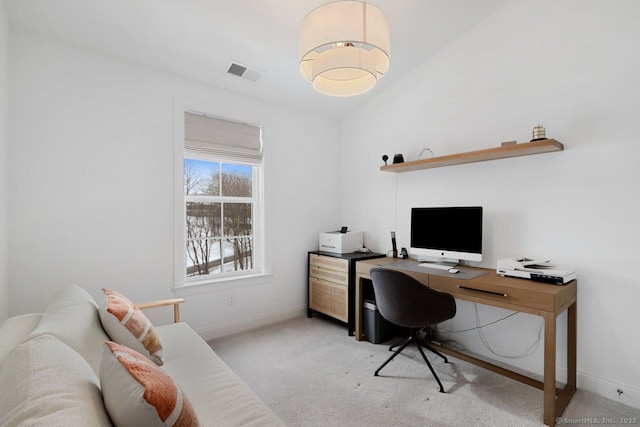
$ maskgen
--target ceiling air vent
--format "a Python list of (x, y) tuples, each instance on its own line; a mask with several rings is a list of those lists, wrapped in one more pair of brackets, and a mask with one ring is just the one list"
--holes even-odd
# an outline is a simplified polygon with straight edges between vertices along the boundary
[(257, 69), (244, 65), (235, 62), (231, 62), (227, 70), (227, 73), (232, 75), (246, 79), (255, 82), (261, 78), (261, 71)]

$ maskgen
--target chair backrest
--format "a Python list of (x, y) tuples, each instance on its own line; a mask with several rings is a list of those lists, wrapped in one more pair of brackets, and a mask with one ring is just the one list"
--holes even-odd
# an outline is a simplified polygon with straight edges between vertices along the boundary
[(372, 268), (370, 274), (373, 284), (377, 307), (382, 317), (391, 322), (400, 326), (412, 328), (420, 328), (445, 321), (455, 316), (456, 310), (455, 299), (449, 294), (433, 290), (412, 277), (402, 272), (383, 268)]

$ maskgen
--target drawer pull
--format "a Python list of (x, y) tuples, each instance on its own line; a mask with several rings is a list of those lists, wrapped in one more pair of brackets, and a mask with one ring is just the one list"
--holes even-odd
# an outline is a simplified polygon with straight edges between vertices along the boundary
[(505, 297), (508, 297), (508, 294), (504, 293), (491, 291), (478, 289), (468, 287), (459, 285), (457, 287), (460, 289), (490, 294), (493, 295)]

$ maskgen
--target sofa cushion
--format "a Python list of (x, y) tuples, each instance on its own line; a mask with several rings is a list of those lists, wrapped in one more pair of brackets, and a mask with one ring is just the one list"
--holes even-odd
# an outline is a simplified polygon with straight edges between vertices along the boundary
[(47, 334), (55, 336), (76, 351), (85, 358), (96, 374), (99, 372), (99, 367), (103, 349), (103, 342), (109, 339), (102, 327), (98, 314), (97, 305), (91, 296), (82, 288), (76, 285), (72, 285), (56, 293), (44, 312), (40, 321), (34, 331), (25, 338), (23, 342), (31, 339), (36, 336)]
[(30, 425), (47, 426), (112, 426), (104, 406), (97, 377), (86, 361), (70, 347), (51, 335), (43, 334), (21, 344), (14, 348), (6, 358), (0, 372), (0, 425), (5, 427)]
[(104, 329), (111, 338), (111, 340), (130, 348), (146, 356), (159, 365), (163, 365), (162, 352), (162, 345), (151, 322), (127, 297), (116, 291), (109, 289), (103, 289), (103, 294), (100, 300), (99, 309), (99, 316)]
[(162, 369), (176, 381), (188, 396), (201, 421), (208, 425), (256, 427), (286, 426), (275, 414), (224, 362), (200, 336), (186, 323), (172, 323), (156, 327), (157, 333), (165, 344), (164, 363)]
[(188, 398), (168, 375), (146, 357), (135, 351), (117, 343), (106, 342), (100, 372), (100, 377), (105, 405), (116, 427), (133, 426), (199, 426), (198, 418)]

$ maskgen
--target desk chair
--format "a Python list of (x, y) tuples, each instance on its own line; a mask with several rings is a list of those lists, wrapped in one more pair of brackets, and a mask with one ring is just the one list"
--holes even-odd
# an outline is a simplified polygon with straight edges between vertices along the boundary
[[(422, 349), (423, 346), (448, 362), (447, 358), (426, 343), (422, 343), (416, 335), (419, 330), (427, 326), (436, 324), (454, 317), (456, 312), (456, 306), (454, 298), (449, 294), (433, 290), (412, 277), (402, 272), (383, 268), (373, 268), (370, 272), (378, 309), (382, 317), (394, 324), (410, 329), (410, 336), (375, 372), (374, 376), (410, 344), (415, 343), (420, 353), (440, 387), (440, 392), (444, 393), (444, 389), (437, 375)], [(395, 347), (391, 346), (390, 351)]]

